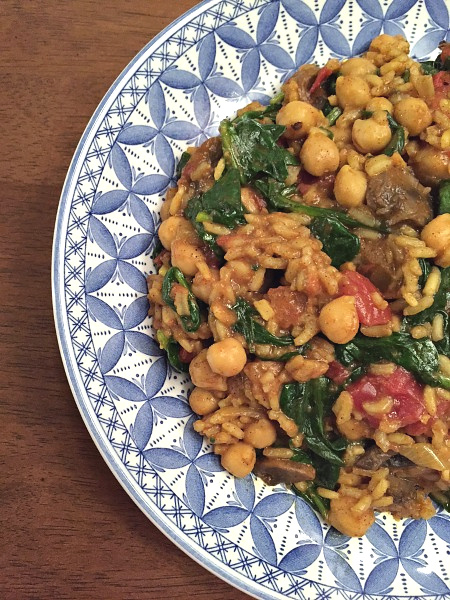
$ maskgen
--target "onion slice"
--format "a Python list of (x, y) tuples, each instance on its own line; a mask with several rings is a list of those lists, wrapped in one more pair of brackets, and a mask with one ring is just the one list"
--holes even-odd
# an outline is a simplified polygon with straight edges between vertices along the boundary
[(397, 451), (398, 453), (407, 458), (417, 465), (423, 467), (443, 471), (447, 468), (431, 445), (428, 443), (416, 443), (412, 445), (400, 447)]

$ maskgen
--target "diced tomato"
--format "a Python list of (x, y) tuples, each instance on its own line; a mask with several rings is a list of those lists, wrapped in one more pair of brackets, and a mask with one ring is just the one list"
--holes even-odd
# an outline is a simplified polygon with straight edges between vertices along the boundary
[(333, 360), (329, 365), (329, 368), (325, 375), (327, 377), (331, 379), (335, 384), (341, 385), (351, 375), (350, 371), (346, 368), (338, 361)]
[(368, 414), (363, 405), (376, 402), (384, 397), (389, 397), (393, 399), (393, 405), (389, 413), (384, 415), (384, 419), (398, 423), (398, 427), (403, 427), (414, 424), (421, 424), (420, 420), (425, 411), (423, 392), (423, 386), (418, 383), (410, 373), (399, 366), (390, 376), (368, 374), (348, 386), (347, 390), (352, 396), (355, 409), (362, 413), (365, 419), (370, 425), (377, 427), (382, 417), (374, 414)]
[(436, 415), (425, 422), (418, 421), (405, 427), (405, 432), (409, 435), (415, 436), (420, 435), (432, 436), (432, 427), (436, 420), (439, 419), (446, 421), (450, 418), (450, 401), (437, 396), (436, 401), (437, 406)]
[(450, 72), (446, 71), (441, 71), (433, 75), (433, 82), (435, 90), (435, 94), (433, 98), (431, 103), (431, 107), (435, 109), (439, 109), (440, 101), (447, 98), (450, 91)]
[(313, 83), (309, 91), (312, 95), (319, 87), (333, 72), (332, 70), (326, 67), (322, 67), (319, 71), (314, 82)]
[(450, 72), (446, 71), (440, 71), (431, 77), (433, 77), (433, 82), (436, 94), (437, 93), (441, 92), (450, 85)]
[(299, 318), (305, 309), (307, 301), (305, 294), (292, 290), (286, 286), (279, 286), (281, 287), (269, 289), (267, 293), (271, 305), (275, 314), (275, 319), (281, 328), (286, 329), (299, 323)]
[(360, 323), (366, 326), (372, 326), (386, 324), (391, 320), (392, 315), (389, 307), (382, 309), (378, 308), (375, 303), (372, 296), (376, 293), (381, 294), (368, 278), (355, 271), (346, 271), (339, 285), (339, 291), (340, 295), (349, 295), (355, 297), (355, 303)]

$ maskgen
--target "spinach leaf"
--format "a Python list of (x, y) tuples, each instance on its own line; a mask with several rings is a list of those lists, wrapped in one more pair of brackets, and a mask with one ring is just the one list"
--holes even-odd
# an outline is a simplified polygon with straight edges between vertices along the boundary
[(450, 71), (450, 57), (447, 56), (443, 64), (442, 61), (441, 56), (439, 56), (433, 61), (425, 61), (420, 63), (423, 74), (428, 75), (433, 75), (441, 71)]
[(437, 59), (434, 61), (425, 61), (421, 63), (419, 63), (421, 66), (422, 73), (426, 75), (433, 75), (437, 73), (441, 70), (440, 65), (440, 61), (441, 60)]
[(185, 167), (191, 156), (189, 152), (185, 151), (186, 152), (183, 152), (177, 165), (176, 170), (175, 177), (177, 181), (181, 176), (182, 171), (184, 167)]
[(339, 76), (341, 76), (341, 72), (337, 71), (331, 74), (325, 79), (321, 85), (322, 88), (324, 89), (327, 96), (334, 95), (336, 94), (336, 81)]
[(351, 217), (343, 211), (302, 204), (291, 199), (294, 195), (298, 193), (296, 186), (287, 186), (270, 178), (262, 180), (258, 179), (253, 184), (262, 194), (267, 202), (269, 210), (273, 211), (292, 212), (296, 212), (305, 214), (311, 217), (317, 217), (334, 218), (347, 227), (356, 228), (362, 227), (379, 231), (384, 232), (388, 230), (382, 225), (375, 227), (371, 227), (364, 224)]
[(176, 370), (180, 372), (189, 372), (189, 365), (181, 361), (179, 357), (180, 346), (173, 337), (168, 338), (163, 332), (162, 330), (157, 330), (157, 339), (162, 349), (166, 351), (168, 360), (171, 366)]
[(239, 173), (236, 169), (229, 169), (210, 189), (201, 196), (202, 212), (206, 213), (211, 221), (217, 223), (221, 224), (231, 229), (233, 229), (239, 225), (247, 224), (244, 215), (244, 208), (241, 202), (241, 191)]
[(387, 120), (393, 134), (390, 141), (383, 151), (387, 156), (391, 156), (397, 152), (400, 154), (403, 152), (405, 144), (405, 132), (404, 128), (397, 123), (393, 118), (390, 113), (386, 111)]
[(186, 218), (190, 220), (199, 238), (212, 249), (217, 258), (222, 259), (224, 255), (222, 248), (219, 247), (216, 241), (217, 237), (216, 235), (206, 231), (202, 222), (196, 219), (203, 211), (202, 197), (193, 197), (188, 203), (184, 212)]
[(450, 213), (450, 179), (440, 181), (438, 196), (439, 200), (439, 214)]
[(341, 466), (343, 462), (341, 455), (346, 443), (343, 438), (331, 441), (325, 433), (324, 424), (324, 419), (330, 411), (334, 396), (330, 391), (329, 380), (324, 376), (304, 383), (297, 382), (284, 384), (280, 396), (280, 406), (283, 412), (295, 422), (304, 436), (309, 450), (331, 464)]
[(403, 74), (402, 77), (403, 81), (406, 83), (408, 83), (410, 80), (410, 69), (406, 69)]
[(232, 329), (244, 336), (248, 345), (250, 352), (254, 352), (254, 348), (255, 344), (266, 344), (283, 347), (293, 345), (294, 341), (292, 336), (288, 335), (280, 337), (273, 335), (262, 325), (253, 318), (259, 313), (243, 298), (239, 297), (232, 308), (236, 314), (237, 320)]
[(164, 278), (162, 286), (162, 297), (165, 303), (169, 306), (176, 312), (176, 306), (170, 294), (174, 283), (178, 283), (188, 290), (188, 296), (189, 316), (185, 315), (180, 315), (180, 320), (185, 331), (190, 332), (196, 331), (200, 325), (200, 311), (194, 294), (191, 292), (190, 287), (186, 279), (181, 270), (176, 267), (171, 267), (167, 272)]
[(450, 491), (443, 492), (439, 491), (441, 492), (432, 493), (430, 494), (432, 498), (437, 504), (441, 506), (448, 512), (450, 512)]
[(388, 156), (392, 156), (393, 154), (397, 152), (400, 154), (402, 153), (405, 145), (405, 132), (403, 127), (399, 126), (392, 136), (391, 140), (382, 152)]
[(450, 267), (441, 270), (441, 281), (438, 291), (435, 295), (433, 304), (428, 308), (415, 315), (405, 318), (403, 324), (408, 328), (428, 322), (432, 322), (435, 316), (439, 314), (442, 315), (444, 323), (444, 337), (441, 341), (434, 342), (438, 352), (446, 356), (450, 357), (450, 321), (448, 312), (450, 305)]
[(238, 168), (241, 183), (246, 184), (260, 174), (264, 173), (279, 181), (284, 181), (288, 175), (288, 165), (298, 165), (298, 159), (287, 150), (277, 145), (277, 141), (284, 131), (286, 127), (274, 124), (262, 124), (258, 121), (250, 118), (246, 118), (234, 123), (228, 120), (222, 121), (220, 128), (224, 157), (228, 167)]
[(322, 516), (322, 517), (327, 518), (330, 506), (330, 501), (320, 496), (317, 492), (317, 487), (314, 483), (310, 483), (304, 492), (299, 491), (294, 485), (293, 487), (293, 491), (306, 502), (314, 509), (318, 511)]
[(340, 473), (340, 465), (331, 464), (319, 456), (308, 450), (290, 447), (294, 454), (291, 459), (293, 461), (314, 466), (316, 472), (316, 476), (313, 483), (318, 486), (333, 490), (335, 489)]
[(152, 251), (151, 250), (150, 258), (155, 259), (164, 249), (164, 248), (161, 242), (157, 236), (155, 243), (155, 245)]
[(232, 123), (235, 124), (239, 123), (241, 121), (249, 119), (260, 120), (266, 118), (270, 119), (275, 120), (276, 116), (282, 105), (284, 97), (284, 93), (281, 91), (273, 97), (270, 102), (269, 105), (260, 110), (248, 111), (233, 119)]
[(223, 252), (216, 242), (217, 236), (206, 231), (202, 221), (201, 217), (206, 217), (206, 219), (226, 226), (231, 229), (246, 223), (244, 216), (244, 210), (241, 200), (241, 192), (239, 174), (236, 169), (229, 169), (226, 174), (222, 177), (206, 192), (202, 196), (197, 196), (189, 200), (185, 210), (185, 215), (191, 222), (198, 235), (206, 244), (212, 248), (214, 252), (219, 258), (223, 258)]
[(422, 290), (425, 285), (426, 281), (431, 271), (431, 265), (429, 261), (425, 259), (421, 258), (418, 261), (420, 265), (422, 273), (419, 278), (418, 281), (418, 285)]
[(332, 265), (338, 269), (344, 263), (353, 259), (360, 252), (360, 241), (358, 236), (352, 233), (334, 216), (315, 218), (310, 226), (310, 229), (313, 235), (322, 242), (323, 250), (332, 260)]
[(427, 338), (415, 339), (406, 332), (398, 332), (382, 338), (369, 338), (359, 334), (351, 341), (343, 345), (335, 345), (336, 359), (346, 366), (357, 364), (368, 365), (383, 360), (393, 362), (411, 372), (421, 381), (432, 386), (440, 386), (450, 390), (450, 378), (438, 374), (438, 351), (432, 341)]

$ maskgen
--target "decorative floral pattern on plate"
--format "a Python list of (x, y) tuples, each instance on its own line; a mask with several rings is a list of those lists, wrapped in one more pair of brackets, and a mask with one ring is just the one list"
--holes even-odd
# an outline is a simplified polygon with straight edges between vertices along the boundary
[(190, 387), (187, 379), (172, 371), (154, 339), (147, 314), (146, 277), (153, 268), (150, 256), (159, 220), (159, 207), (165, 191), (173, 181), (175, 166), (186, 145), (197, 145), (217, 132), (219, 120), (255, 99), (266, 103), (282, 82), (303, 62), (357, 54), (366, 49), (371, 39), (382, 32), (406, 35), (416, 56), (425, 59), (441, 39), (449, 38), (449, 11), (445, 0), (314, 0), (206, 0), (159, 35), (130, 63), (99, 106), (81, 141), (68, 174), (57, 220), (54, 245), (53, 284), (55, 314), (63, 359), (78, 405), (92, 436), (116, 476), (141, 509), (186, 552), (221, 577), (257, 598), (272, 599), (356, 598), (449, 597), (450, 517), (441, 512), (429, 521), (396, 522), (383, 515), (363, 539), (350, 539), (325, 526), (307, 504), (283, 487), (269, 488), (251, 477), (236, 481), (221, 469), (219, 461), (192, 428), (193, 416), (186, 399)]

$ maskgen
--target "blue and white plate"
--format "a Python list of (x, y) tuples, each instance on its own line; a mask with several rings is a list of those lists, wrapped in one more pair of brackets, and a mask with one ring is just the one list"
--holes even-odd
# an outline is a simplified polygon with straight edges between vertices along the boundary
[(305, 503), (283, 487), (270, 488), (250, 476), (240, 481), (223, 472), (218, 459), (191, 427), (195, 417), (187, 404), (188, 380), (172, 371), (154, 338), (147, 312), (146, 276), (155, 270), (150, 257), (159, 221), (159, 208), (167, 187), (173, 184), (175, 165), (186, 145), (198, 145), (216, 133), (219, 121), (254, 99), (265, 103), (301, 63), (315, 61), (322, 65), (329, 57), (341, 58), (364, 51), (372, 38), (382, 32), (406, 35), (415, 56), (425, 59), (449, 33), (449, 5), (443, 0), (207, 0), (173, 23), (138, 54), (112, 86), (91, 119), (74, 156), (62, 194), (54, 240), (53, 275), (54, 309), (61, 351), (72, 390), (89, 431), (112, 471), (139, 507), (171, 539), (190, 556), (233, 585), (260, 599), (371, 598), (450, 598), (450, 517), (444, 512), (427, 521), (397, 521), (381, 515), (364, 539), (351, 539), (326, 526)]

